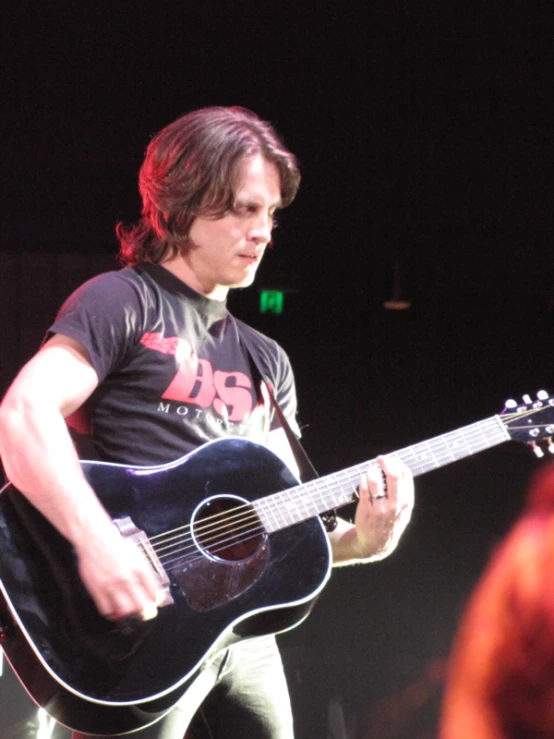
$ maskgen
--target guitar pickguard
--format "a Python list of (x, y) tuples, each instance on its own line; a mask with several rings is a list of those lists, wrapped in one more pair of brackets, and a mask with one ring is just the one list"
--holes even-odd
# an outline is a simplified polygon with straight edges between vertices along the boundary
[(247, 500), (236, 495), (221, 495), (208, 498), (194, 512), (191, 522), (191, 539), (194, 543), (193, 551), (170, 568), (172, 576), (183, 592), (191, 609), (198, 612), (206, 612), (228, 603), (245, 592), (262, 577), (269, 559), (269, 542), (260, 520)]
[(267, 542), (251, 557), (247, 560), (236, 562), (216, 561), (205, 556), (200, 557), (193, 563), (185, 565), (173, 572), (174, 579), (181, 588), (191, 609), (198, 612), (207, 612), (231, 601), (243, 593), (261, 578), (265, 570), (269, 556)]

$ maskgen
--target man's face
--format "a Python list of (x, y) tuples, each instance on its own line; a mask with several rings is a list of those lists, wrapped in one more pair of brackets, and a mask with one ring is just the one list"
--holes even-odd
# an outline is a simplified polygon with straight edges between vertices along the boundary
[(197, 284), (190, 284), (194, 289), (214, 299), (224, 299), (230, 287), (246, 287), (252, 283), (266, 247), (270, 241), (275, 212), (281, 201), (280, 177), (277, 167), (257, 153), (246, 159), (240, 169), (239, 185), (235, 197), (235, 206), (233, 211), (216, 220), (199, 217), (193, 222), (190, 232), (190, 238), (193, 244), (183, 257), (192, 278)]

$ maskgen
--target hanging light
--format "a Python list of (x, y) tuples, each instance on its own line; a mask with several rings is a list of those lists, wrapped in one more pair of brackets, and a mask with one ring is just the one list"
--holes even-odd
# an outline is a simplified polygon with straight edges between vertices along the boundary
[(393, 265), (392, 284), (390, 298), (383, 303), (384, 308), (388, 310), (408, 310), (411, 306), (411, 302), (407, 299), (402, 277), (402, 269), (399, 260), (395, 260)]

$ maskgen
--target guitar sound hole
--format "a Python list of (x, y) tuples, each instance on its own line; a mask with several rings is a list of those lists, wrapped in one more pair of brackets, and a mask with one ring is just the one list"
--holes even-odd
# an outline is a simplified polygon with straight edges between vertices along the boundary
[(235, 562), (248, 559), (254, 555), (264, 543), (264, 530), (261, 522), (252, 506), (242, 499), (232, 496), (219, 496), (206, 501), (198, 508), (193, 517), (193, 534), (198, 545), (214, 559)]

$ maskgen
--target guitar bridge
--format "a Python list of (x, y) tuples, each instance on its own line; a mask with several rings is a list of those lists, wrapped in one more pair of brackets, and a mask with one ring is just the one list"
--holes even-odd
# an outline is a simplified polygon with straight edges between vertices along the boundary
[(130, 517), (125, 517), (118, 519), (113, 519), (113, 521), (123, 537), (133, 542), (141, 551), (146, 557), (159, 580), (165, 594), (164, 600), (157, 607), (161, 607), (175, 603), (170, 591), (170, 581), (146, 533), (135, 525)]

